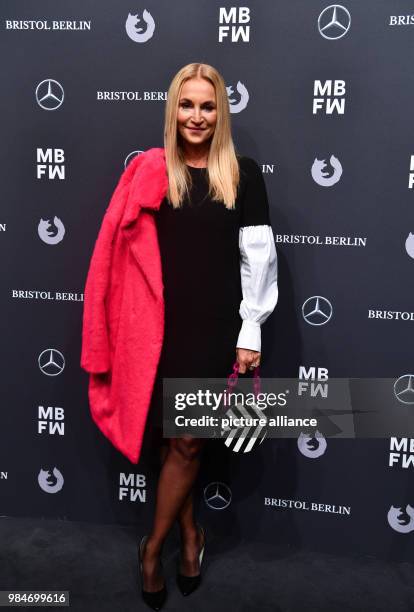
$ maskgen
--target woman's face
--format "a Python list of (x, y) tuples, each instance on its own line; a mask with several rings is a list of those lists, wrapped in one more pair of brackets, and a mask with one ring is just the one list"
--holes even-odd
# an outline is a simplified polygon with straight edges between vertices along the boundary
[(185, 82), (182, 88), (178, 104), (177, 125), (178, 132), (187, 143), (194, 145), (204, 144), (213, 136), (217, 120), (217, 114), (215, 90), (212, 84), (208, 80), (201, 78), (191, 78)]

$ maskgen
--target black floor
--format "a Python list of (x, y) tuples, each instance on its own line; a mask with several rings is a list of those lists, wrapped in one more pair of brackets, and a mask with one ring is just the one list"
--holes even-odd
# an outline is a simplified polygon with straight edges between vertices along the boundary
[[(208, 536), (203, 566), (203, 583), (197, 591), (187, 598), (182, 596), (174, 582), (177, 548), (175, 539), (166, 543), (163, 560), (169, 593), (163, 611), (247, 612), (267, 611), (300, 612), (414, 612), (414, 564), (405, 562), (389, 563), (371, 559), (349, 559), (326, 554), (282, 550), (274, 546), (246, 542), (224, 555), (218, 553), (218, 543)], [(78, 522), (6, 518), (0, 518), (0, 590), (67, 590), (71, 597), (69, 610), (79, 612), (131, 612), (151, 610), (141, 601), (137, 559), (137, 538), (134, 530), (117, 526), (105, 526)]]

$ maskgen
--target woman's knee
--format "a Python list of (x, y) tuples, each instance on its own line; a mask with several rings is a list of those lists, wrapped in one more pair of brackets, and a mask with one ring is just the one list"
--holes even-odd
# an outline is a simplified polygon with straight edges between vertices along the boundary
[(187, 461), (192, 461), (199, 458), (200, 455), (205, 443), (205, 439), (195, 438), (185, 436), (178, 438), (170, 438), (170, 447), (172, 451), (179, 455), (180, 459)]

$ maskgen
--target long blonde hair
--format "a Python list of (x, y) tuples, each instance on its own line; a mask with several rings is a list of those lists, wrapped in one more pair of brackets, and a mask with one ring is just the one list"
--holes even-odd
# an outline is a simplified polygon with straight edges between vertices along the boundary
[(167, 196), (174, 208), (180, 207), (191, 186), (192, 181), (190, 172), (186, 166), (183, 152), (178, 140), (177, 119), (179, 101), (183, 84), (187, 80), (195, 77), (208, 79), (215, 88), (217, 115), (217, 120), (214, 133), (211, 140), (208, 158), (207, 175), (209, 182), (209, 194), (213, 200), (222, 201), (227, 208), (234, 208), (237, 195), (237, 187), (239, 183), (239, 167), (231, 132), (230, 112), (227, 92), (224, 80), (218, 71), (210, 65), (201, 63), (190, 63), (181, 68), (173, 78), (168, 91), (165, 109), (164, 140), (164, 147), (169, 183)]

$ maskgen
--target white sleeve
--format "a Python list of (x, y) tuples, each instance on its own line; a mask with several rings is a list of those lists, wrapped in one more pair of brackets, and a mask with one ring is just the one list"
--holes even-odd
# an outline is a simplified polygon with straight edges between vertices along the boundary
[(254, 225), (239, 228), (240, 267), (243, 298), (240, 305), (239, 312), (243, 320), (236, 347), (257, 351), (261, 351), (261, 325), (273, 311), (276, 305), (278, 298), (277, 271), (277, 256), (272, 227), (268, 225)]

